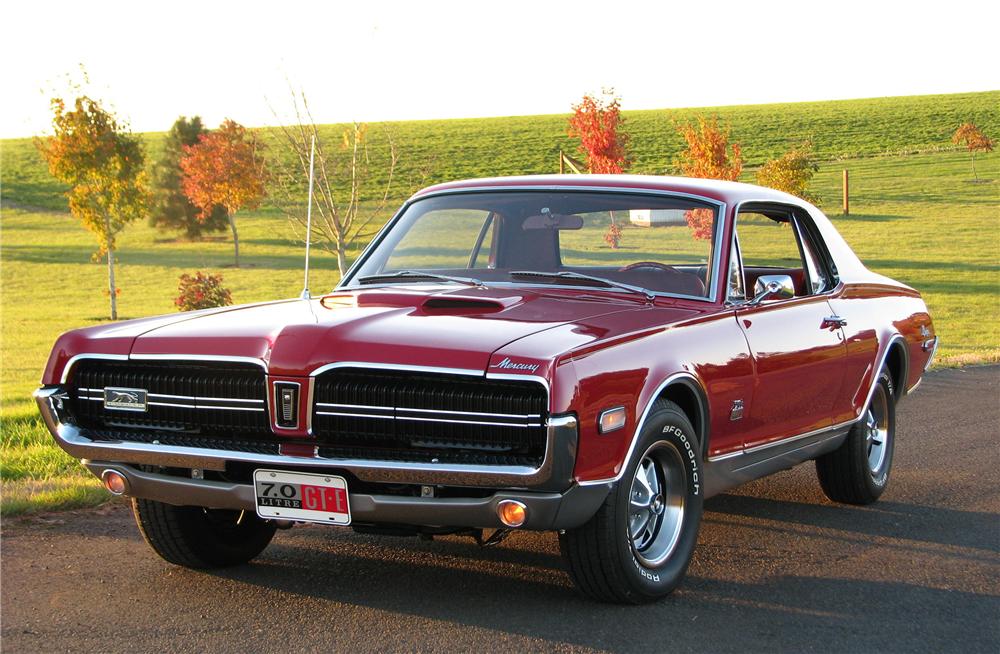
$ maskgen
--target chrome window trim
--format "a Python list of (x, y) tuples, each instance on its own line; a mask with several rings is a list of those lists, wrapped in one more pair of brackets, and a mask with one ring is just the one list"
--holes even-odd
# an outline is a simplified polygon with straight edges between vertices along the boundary
[[(785, 200), (761, 199), (744, 199), (734, 205), (732, 217), (733, 227), (730, 247), (732, 247), (732, 241), (736, 240), (736, 247), (739, 248), (737, 231), (738, 227), (737, 220), (740, 212), (745, 204), (760, 204), (783, 207), (787, 207), (791, 211), (798, 210), (805, 211), (810, 220), (812, 219), (808, 206)], [(785, 302), (798, 299), (802, 297), (830, 297), (843, 288), (844, 283), (836, 273), (830, 281), (837, 282), (821, 293), (811, 293), (807, 296), (796, 296), (792, 298), (776, 300), (772, 302)], [(738, 297), (729, 300), (729, 305), (739, 309), (746, 300), (746, 294), (750, 289), (744, 289), (745, 294), (742, 300)], [(823, 240), (820, 245), (826, 252), (830, 262), (836, 267), (836, 262), (829, 252), (829, 248)], [(742, 253), (740, 249), (740, 272), (745, 282), (745, 272), (742, 257)], [(799, 241), (798, 226), (792, 226), (796, 231), (796, 240)], [(822, 240), (822, 233), (817, 233), (816, 238)], [(800, 255), (804, 255), (800, 249)]]
[[(709, 271), (709, 293), (707, 297), (655, 292), (655, 296), (676, 297), (712, 303), (718, 302), (719, 280), (719, 270), (722, 257), (721, 251), (727, 212), (727, 203), (710, 197), (687, 192), (594, 185), (532, 184), (530, 185), (517, 185), (473, 186), (445, 189), (411, 197), (401, 207), (393, 217), (376, 235), (344, 275), (333, 291), (358, 290), (346, 286), (353, 278), (357, 270), (369, 257), (410, 206), (421, 200), (444, 196), (495, 192), (502, 193), (523, 191), (586, 192), (611, 193), (692, 199), (717, 207), (717, 215), (711, 265)], [(590, 288), (578, 285), (574, 288)]]

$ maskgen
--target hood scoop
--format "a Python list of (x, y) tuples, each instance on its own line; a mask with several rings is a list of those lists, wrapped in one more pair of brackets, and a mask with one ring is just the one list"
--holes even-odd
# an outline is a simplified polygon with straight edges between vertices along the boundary
[(431, 294), (400, 291), (374, 290), (357, 293), (333, 294), (323, 297), (320, 302), (323, 307), (329, 309), (356, 307), (412, 308), (429, 315), (463, 315), (499, 312), (521, 301), (521, 297), (480, 297), (458, 294)]
[(492, 299), (449, 296), (429, 297), (420, 307), (428, 314), (448, 314), (459, 315), (475, 313), (489, 313), (503, 310), (505, 306), (502, 302)]

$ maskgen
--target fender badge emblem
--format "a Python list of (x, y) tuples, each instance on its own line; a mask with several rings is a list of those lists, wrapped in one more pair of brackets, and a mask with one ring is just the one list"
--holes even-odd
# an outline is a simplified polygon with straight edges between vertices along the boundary
[(513, 362), (509, 358), (505, 357), (503, 360), (496, 364), (491, 365), (490, 368), (496, 368), (516, 370), (522, 370), (529, 371), (533, 373), (536, 372), (539, 366), (538, 364), (522, 363)]
[(730, 417), (730, 421), (736, 421), (742, 419), (744, 412), (744, 403), (742, 399), (738, 399), (733, 402)]

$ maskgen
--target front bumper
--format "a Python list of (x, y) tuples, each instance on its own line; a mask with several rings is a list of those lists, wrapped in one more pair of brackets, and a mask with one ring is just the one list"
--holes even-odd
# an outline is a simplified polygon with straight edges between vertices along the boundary
[(225, 471), (228, 463), (251, 464), (255, 466), (349, 473), (363, 482), (498, 489), (489, 497), (420, 497), (351, 493), (352, 513), (356, 522), (387, 523), (439, 526), (502, 527), (496, 515), (496, 504), (503, 499), (518, 499), (529, 508), (528, 529), (561, 529), (579, 526), (594, 513), (606, 497), (610, 486), (577, 486), (572, 480), (577, 444), (577, 422), (574, 416), (553, 417), (548, 420), (546, 453), (539, 467), (426, 463), (320, 457), (315, 449), (311, 456), (276, 455), (139, 442), (94, 440), (87, 437), (86, 432), (67, 420), (65, 391), (57, 386), (38, 389), (34, 395), (46, 424), (60, 448), (81, 461), (99, 477), (111, 468), (127, 477), (131, 496), (184, 505), (255, 510), (253, 487), (249, 484), (187, 478), (141, 470), (137, 466)]
[[(527, 506), (527, 519), (523, 529), (536, 530), (568, 529), (580, 526), (594, 514), (606, 497), (610, 486), (581, 486), (573, 484), (565, 493), (549, 493), (522, 491), (499, 491), (487, 497), (464, 498), (458, 497), (419, 497), (360, 493), (350, 492), (352, 522), (367, 524), (389, 524), (446, 527), (503, 528), (497, 516), (497, 504), (504, 499), (518, 500)], [(85, 466), (99, 478), (111, 469), (125, 476), (128, 483), (127, 495), (179, 505), (190, 505), (211, 508), (256, 511), (253, 485), (185, 478), (143, 471), (124, 464), (94, 461), (87, 461)]]

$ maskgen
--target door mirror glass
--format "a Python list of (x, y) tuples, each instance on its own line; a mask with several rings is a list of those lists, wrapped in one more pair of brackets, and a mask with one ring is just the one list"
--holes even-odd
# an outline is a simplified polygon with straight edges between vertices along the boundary
[(754, 289), (754, 298), (748, 303), (751, 305), (756, 305), (765, 300), (769, 300), (786, 299), (794, 297), (795, 293), (794, 286), (791, 276), (787, 275), (762, 275), (757, 279)]

